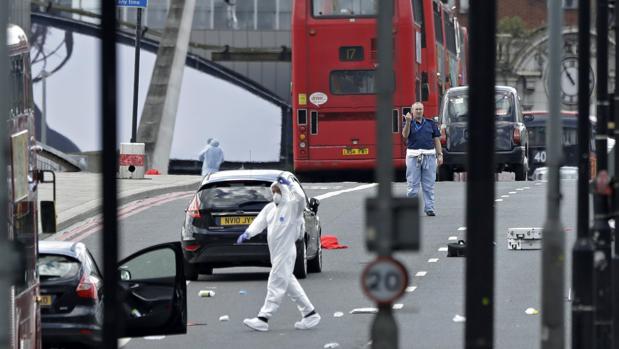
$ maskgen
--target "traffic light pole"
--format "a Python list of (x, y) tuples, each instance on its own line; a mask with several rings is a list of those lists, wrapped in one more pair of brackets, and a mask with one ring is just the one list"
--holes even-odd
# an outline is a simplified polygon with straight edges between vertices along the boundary
[[(392, 216), (391, 203), (392, 199), (391, 184), (394, 177), (392, 154), (391, 123), (392, 105), (392, 95), (394, 86), (392, 65), (393, 57), (392, 25), (394, 10), (393, 0), (381, 0), (378, 9), (378, 24), (377, 28), (378, 48), (377, 93), (377, 112), (376, 116), (377, 132), (377, 156), (376, 175), (378, 183), (378, 228), (377, 251), (379, 256), (391, 256), (393, 248)], [(371, 328), (372, 348), (377, 349), (398, 349), (398, 328), (392, 313), (392, 309), (390, 304), (379, 305), (379, 311), (374, 320)]]
[(466, 273), (466, 317), (465, 344), (466, 348), (493, 348), (494, 342), (493, 332), (494, 324), (494, 228), (495, 222), (494, 201), (495, 197), (494, 166), (495, 134), (495, 71), (496, 47), (495, 43), (496, 21), (496, 1), (471, 0), (469, 13), (470, 37), (469, 99), (469, 114), (478, 116), (469, 120), (468, 174), (466, 208), (467, 242)]
[(561, 1), (556, 0), (548, 0), (549, 45), (550, 61), (549, 72), (550, 76), (549, 89), (549, 108), (550, 116), (547, 126), (546, 140), (548, 155), (547, 165), (549, 170), (549, 178), (547, 190), (547, 215), (543, 233), (542, 270), (542, 334), (541, 347), (545, 349), (563, 349), (565, 345), (564, 307), (565, 251), (565, 237), (560, 218), (561, 191), (560, 180), (560, 169), (562, 158), (561, 135), (561, 106), (560, 97), (561, 65), (556, 63), (562, 61), (562, 18), (563, 14)]
[(612, 344), (612, 317), (611, 248), (611, 233), (608, 221), (610, 217), (610, 198), (611, 192), (608, 173), (607, 149), (609, 100), (608, 93), (608, 0), (597, 0), (596, 22), (597, 32), (597, 53), (596, 58), (597, 64), (597, 119), (596, 148), (598, 169), (594, 193), (594, 219), (592, 235), (595, 242), (595, 285), (596, 289), (595, 300), (595, 332), (596, 348), (610, 348)]
[[(613, 349), (619, 349), (619, 297), (616, 296), (619, 294), (619, 241), (615, 232), (614, 247), (614, 255), (612, 261), (612, 294), (615, 295), (612, 299), (613, 303)], [(616, 42), (615, 47), (615, 84), (613, 109), (614, 135), (615, 141), (619, 140), (619, 75), (616, 68), (619, 67), (619, 46)], [(614, 152), (615, 157), (614, 166), (614, 206), (613, 206), (615, 222), (619, 222), (619, 152), (616, 144)], [(619, 36), (619, 27), (618, 23), (619, 9), (619, 4), (616, 0), (614, 4), (615, 32), (615, 41)]]
[[(578, 83), (578, 149), (579, 154), (577, 196), (577, 238), (572, 251), (572, 349), (583, 349), (594, 348), (594, 270), (593, 262), (594, 258), (594, 245), (589, 232), (589, 190), (590, 164), (589, 159), (591, 126), (589, 118), (590, 87), (588, 83)], [(589, 81), (590, 43), (590, 0), (579, 0), (578, 68), (578, 82)]]
[(117, 189), (116, 175), (118, 164), (116, 152), (117, 142), (117, 70), (116, 47), (116, 1), (101, 1), (102, 16), (101, 21), (101, 49), (100, 53), (101, 71), (101, 102), (102, 150), (101, 167), (102, 171), (103, 217), (103, 230), (106, 234), (101, 234), (103, 249), (103, 271), (104, 297), (105, 301), (103, 307), (103, 349), (116, 349), (118, 344), (119, 327), (118, 316), (118, 276), (117, 272), (118, 252)]

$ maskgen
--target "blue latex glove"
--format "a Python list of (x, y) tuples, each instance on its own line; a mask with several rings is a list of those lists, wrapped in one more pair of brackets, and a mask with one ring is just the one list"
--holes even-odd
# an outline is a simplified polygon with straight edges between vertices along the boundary
[(292, 183), (283, 177), (278, 177), (278, 183), (286, 185), (290, 186), (289, 185)]
[(237, 244), (241, 244), (245, 241), (249, 240), (250, 238), (249, 234), (246, 232), (242, 233), (244, 234), (239, 235), (239, 236), (236, 242)]

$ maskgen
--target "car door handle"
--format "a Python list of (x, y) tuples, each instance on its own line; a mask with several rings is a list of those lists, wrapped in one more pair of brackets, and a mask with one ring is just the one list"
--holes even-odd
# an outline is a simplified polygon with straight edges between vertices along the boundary
[(132, 289), (136, 289), (140, 287), (140, 284), (136, 283), (131, 285), (130, 284), (129, 289), (134, 290)]

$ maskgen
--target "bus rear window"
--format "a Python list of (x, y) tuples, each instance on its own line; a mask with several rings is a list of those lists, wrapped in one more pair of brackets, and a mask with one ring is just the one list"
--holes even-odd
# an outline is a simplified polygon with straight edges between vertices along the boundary
[(377, 5), (380, 0), (312, 0), (312, 12), (314, 17), (344, 17), (348, 18), (353, 17), (360, 17), (377, 16)]
[(371, 70), (346, 70), (344, 71), (332, 71), (330, 77), (330, 83), (331, 93), (340, 95), (351, 94), (375, 94), (375, 71)]

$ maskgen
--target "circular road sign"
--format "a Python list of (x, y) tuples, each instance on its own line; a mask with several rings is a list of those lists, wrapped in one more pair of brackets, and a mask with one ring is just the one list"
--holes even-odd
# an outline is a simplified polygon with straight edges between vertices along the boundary
[(363, 271), (361, 279), (362, 288), (365, 294), (372, 300), (379, 304), (387, 304), (391, 303), (400, 297), (404, 292), (408, 284), (408, 273), (405, 267), (398, 261), (391, 257), (379, 257), (368, 264)]

